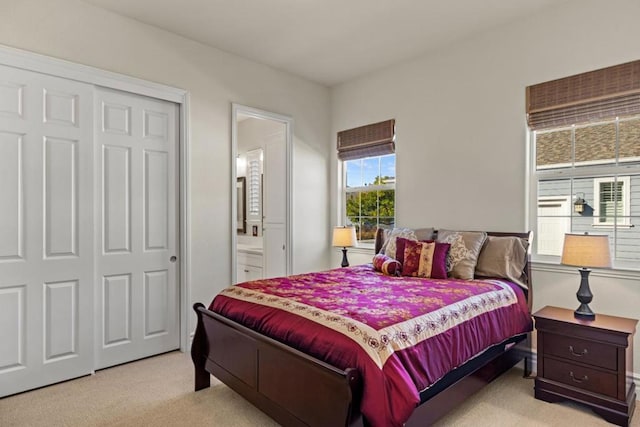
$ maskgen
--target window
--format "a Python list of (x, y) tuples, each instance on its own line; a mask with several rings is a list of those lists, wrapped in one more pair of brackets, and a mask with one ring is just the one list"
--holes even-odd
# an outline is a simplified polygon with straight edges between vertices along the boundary
[(526, 108), (531, 144), (529, 191), (530, 197), (529, 221), (536, 237), (532, 248), (534, 260), (559, 262), (565, 233), (608, 234), (610, 243), (613, 266), (619, 268), (640, 269), (640, 61), (626, 63), (538, 84), (526, 87)]
[(396, 172), (395, 141), (395, 119), (376, 123), (338, 132), (337, 139), (338, 159), (342, 161), (342, 189), (343, 225), (355, 225), (357, 237), (360, 243), (374, 243), (376, 230), (380, 226), (393, 227), (395, 223), (395, 194)]
[[(608, 234), (612, 245), (611, 254), (616, 267), (637, 268), (640, 260), (640, 231), (635, 228), (640, 224), (640, 115), (622, 119), (616, 118), (603, 122), (532, 131), (533, 150), (532, 161), (532, 191), (535, 195), (537, 209), (533, 213), (535, 220), (535, 258), (539, 260), (551, 260), (560, 256), (565, 232), (582, 233)], [(635, 148), (631, 148), (630, 140), (634, 140)]]
[(390, 155), (378, 156), (344, 161), (343, 165), (344, 171), (344, 210), (346, 218), (345, 224), (355, 225), (359, 242), (373, 242), (377, 226), (393, 227), (395, 223), (395, 172), (396, 166), (394, 153)]

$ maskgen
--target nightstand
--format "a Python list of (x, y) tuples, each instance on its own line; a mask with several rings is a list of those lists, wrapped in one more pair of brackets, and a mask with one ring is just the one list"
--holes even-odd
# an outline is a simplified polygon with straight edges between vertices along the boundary
[(549, 402), (557, 402), (569, 400), (586, 405), (609, 422), (623, 426), (628, 426), (635, 407), (636, 398), (635, 385), (633, 381), (633, 339), (638, 320), (597, 314), (595, 320), (590, 321), (575, 318), (572, 310), (548, 306), (538, 311), (533, 315), (537, 332), (537, 376), (535, 380), (535, 398)]

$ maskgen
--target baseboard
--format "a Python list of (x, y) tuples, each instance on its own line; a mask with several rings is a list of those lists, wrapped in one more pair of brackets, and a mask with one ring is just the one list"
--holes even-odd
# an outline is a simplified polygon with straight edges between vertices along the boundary
[(537, 351), (534, 349), (532, 349), (531, 354), (531, 367), (532, 373), (537, 373)]

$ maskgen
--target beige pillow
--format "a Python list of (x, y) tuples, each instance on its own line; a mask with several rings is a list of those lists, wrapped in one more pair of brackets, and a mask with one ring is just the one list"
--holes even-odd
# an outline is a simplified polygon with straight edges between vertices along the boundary
[(451, 244), (447, 261), (447, 267), (450, 277), (468, 280), (473, 279), (477, 260), (487, 235), (485, 232), (474, 232), (446, 230), (438, 230), (438, 241)]
[(394, 228), (390, 230), (384, 230), (384, 242), (380, 252), (397, 260), (396, 251), (396, 239), (400, 237), (411, 240), (429, 240), (433, 238), (434, 228), (422, 228), (418, 229), (402, 228)]
[(392, 258), (396, 259), (396, 239), (399, 237), (405, 238), (411, 240), (417, 240), (414, 230), (407, 228), (394, 228), (390, 230), (385, 230), (385, 235), (384, 233), (385, 240), (381, 250), (381, 253), (386, 255)]
[(526, 286), (523, 277), (523, 270), (527, 260), (527, 251), (529, 242), (525, 239), (514, 236), (488, 236), (486, 241), (479, 255), (475, 273), (476, 276), (505, 278), (522, 286)]

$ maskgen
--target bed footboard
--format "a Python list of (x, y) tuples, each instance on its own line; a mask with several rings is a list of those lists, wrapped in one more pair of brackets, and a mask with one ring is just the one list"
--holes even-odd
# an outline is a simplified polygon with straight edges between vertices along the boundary
[[(359, 411), (362, 389), (362, 380), (357, 369), (341, 370), (249, 329), (205, 308), (203, 304), (197, 302), (194, 306), (198, 321), (191, 352), (195, 370), (195, 391), (210, 387), (210, 374), (214, 376), (278, 422), (284, 426), (331, 426), (364, 427), (368, 424)], [(529, 374), (530, 337), (529, 333), (512, 338), (508, 344), (495, 345), (496, 353), (473, 359), (461, 367), (470, 370), (460, 378), (452, 378), (452, 382), (418, 406), (405, 425), (414, 427), (430, 425), (470, 396), (521, 360), (525, 359), (525, 375)]]
[(210, 387), (210, 374), (205, 367), (209, 350), (208, 342), (206, 338), (206, 334), (202, 320), (202, 315), (199, 309), (201, 308), (205, 308), (203, 304), (197, 302), (193, 307), (197, 315), (197, 324), (191, 349), (191, 355), (194, 365), (195, 379), (194, 377), (195, 391)]
[(198, 317), (198, 321), (191, 352), (195, 370), (195, 391), (210, 387), (210, 373), (278, 422), (287, 426), (327, 426), (362, 426), (363, 422), (359, 410), (361, 390), (361, 379), (356, 369), (341, 370), (257, 333), (207, 309), (201, 303), (195, 303), (194, 309)]

